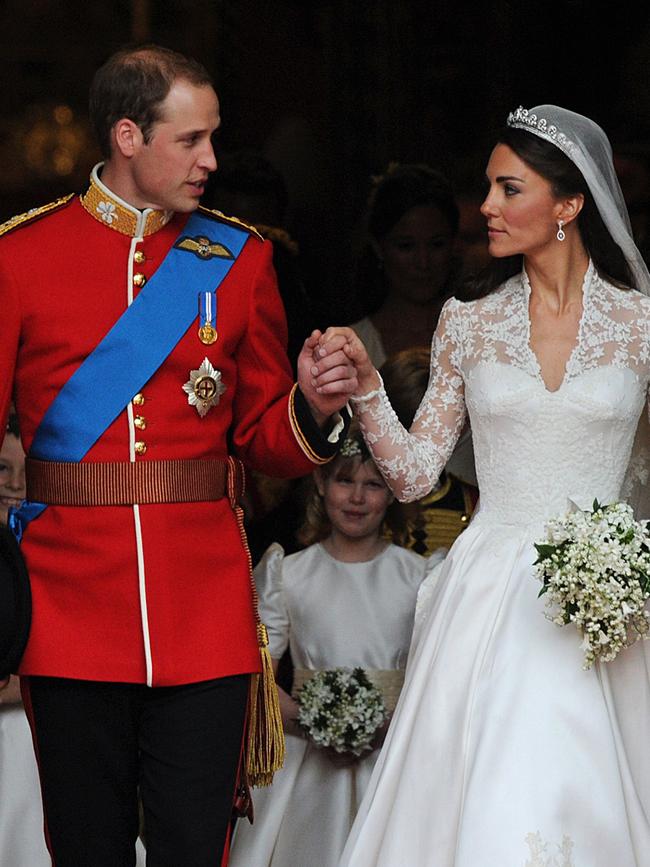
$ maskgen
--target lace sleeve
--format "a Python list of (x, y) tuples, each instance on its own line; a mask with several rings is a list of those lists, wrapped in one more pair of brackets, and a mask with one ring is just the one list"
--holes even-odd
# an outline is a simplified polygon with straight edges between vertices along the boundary
[(409, 432), (402, 426), (389, 401), (383, 386), (375, 392), (354, 399), (353, 404), (365, 439), (376, 463), (391, 489), (399, 500), (406, 502), (417, 500), (430, 491), (439, 477), (456, 444), (465, 419), (464, 381), (461, 372), (461, 354), (463, 326), (460, 301), (449, 299), (443, 308), (432, 344), (430, 376), (428, 386)]

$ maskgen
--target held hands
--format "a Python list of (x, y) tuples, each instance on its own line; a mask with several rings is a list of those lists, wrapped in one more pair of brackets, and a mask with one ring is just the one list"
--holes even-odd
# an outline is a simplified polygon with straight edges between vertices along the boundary
[(317, 421), (321, 424), (333, 413), (339, 411), (351, 396), (364, 394), (379, 387), (379, 378), (362, 342), (350, 327), (329, 327), (324, 334), (317, 330), (306, 340), (298, 360), (298, 383)]
[(358, 396), (365, 394), (378, 388), (380, 384), (379, 376), (369, 357), (364, 344), (352, 328), (336, 326), (327, 329), (319, 338), (319, 344), (315, 357), (315, 366), (318, 371), (316, 376), (318, 388), (325, 388), (327, 381), (326, 374), (323, 368), (324, 362), (341, 351), (356, 370), (357, 387), (352, 394)]

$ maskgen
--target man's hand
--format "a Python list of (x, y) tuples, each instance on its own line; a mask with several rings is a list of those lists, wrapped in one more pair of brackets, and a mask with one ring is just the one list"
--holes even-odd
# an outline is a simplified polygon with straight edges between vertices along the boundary
[(323, 336), (320, 331), (314, 331), (304, 344), (298, 359), (298, 382), (300, 389), (308, 403), (315, 420), (322, 428), (330, 417), (344, 407), (350, 395), (354, 393), (358, 386), (355, 366), (343, 349), (344, 339), (328, 344), (327, 348), (320, 342)]
[(330, 327), (319, 337), (319, 345), (314, 356), (318, 373), (316, 377), (316, 387), (318, 388), (328, 380), (324, 380), (325, 372), (320, 370), (325, 361), (332, 355), (337, 356), (338, 353), (343, 352), (348, 361), (353, 364), (356, 371), (357, 387), (353, 395), (362, 395), (375, 390), (380, 386), (380, 380), (376, 370), (369, 357), (365, 346), (354, 330), (348, 327)]

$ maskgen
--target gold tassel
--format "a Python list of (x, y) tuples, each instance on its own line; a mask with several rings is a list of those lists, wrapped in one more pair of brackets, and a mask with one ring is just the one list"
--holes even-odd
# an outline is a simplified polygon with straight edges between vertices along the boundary
[(259, 601), (252, 569), (252, 561), (244, 527), (244, 515), (239, 503), (244, 491), (244, 472), (242, 462), (232, 457), (228, 457), (228, 496), (235, 515), (248, 561), (253, 608), (261, 659), (262, 672), (251, 675), (245, 757), (246, 781), (252, 787), (269, 786), (272, 782), (274, 773), (283, 766), (285, 752), (285, 741), (278, 694), (268, 647), (268, 633), (259, 616)]
[(247, 780), (252, 787), (269, 786), (272, 782), (274, 773), (282, 767), (285, 754), (284, 732), (280, 710), (278, 694), (268, 647), (268, 637), (266, 627), (259, 621), (257, 629), (262, 667), (262, 672), (251, 676), (246, 757)]

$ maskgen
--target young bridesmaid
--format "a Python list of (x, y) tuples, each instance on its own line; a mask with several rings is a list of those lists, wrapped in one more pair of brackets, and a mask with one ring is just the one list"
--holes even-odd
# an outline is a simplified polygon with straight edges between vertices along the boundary
[(283, 769), (275, 775), (273, 787), (253, 791), (255, 818), (253, 827), (241, 820), (237, 826), (229, 864), (234, 867), (331, 867), (337, 863), (382, 743), (385, 730), (378, 732), (373, 749), (360, 757), (317, 747), (296, 723), (298, 705), (294, 695), (314, 671), (338, 667), (363, 667), (382, 689), (389, 712), (394, 708), (400, 689), (411, 636), (417, 592), (428, 567), (442, 559), (445, 552), (442, 548), (428, 559), (384, 540), (382, 530), (392, 497), (356, 429), (352, 428), (338, 458), (316, 471), (300, 541), (309, 547), (287, 557), (277, 542), (270, 546), (255, 570), (260, 599), (260, 613), (269, 630), (270, 648), (275, 668), (288, 645), (294, 667), (293, 696), (280, 689), (280, 699), (288, 749)]

